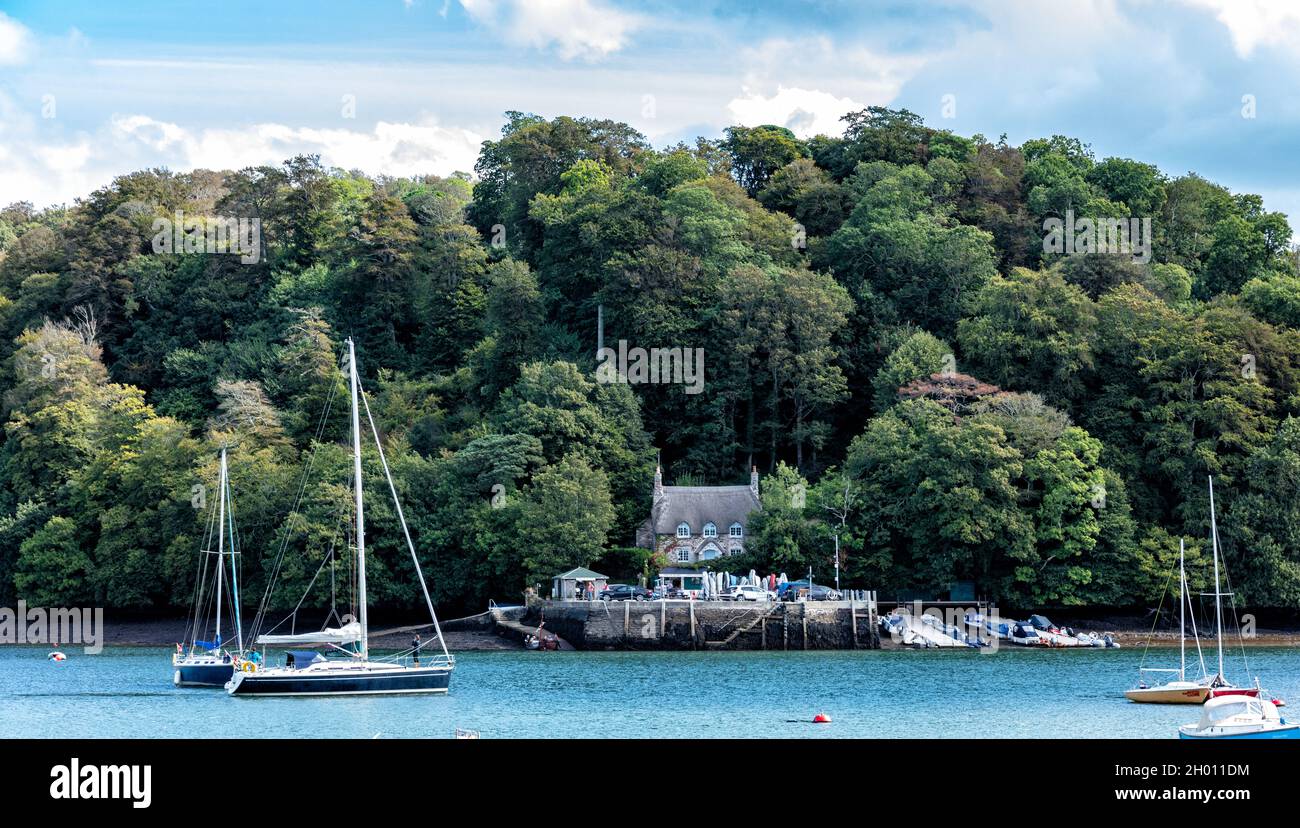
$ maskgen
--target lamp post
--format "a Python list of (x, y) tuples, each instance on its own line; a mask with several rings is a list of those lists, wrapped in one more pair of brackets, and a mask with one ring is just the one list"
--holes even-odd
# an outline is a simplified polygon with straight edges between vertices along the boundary
[(835, 577), (835, 588), (838, 593), (840, 590), (840, 562), (838, 536), (838, 528), (834, 533), (834, 555)]
[(824, 507), (838, 520), (838, 524), (833, 529), (834, 541), (835, 585), (836, 591), (840, 591), (840, 569), (839, 532), (845, 529), (847, 522), (847, 518), (851, 511), (853, 504), (853, 497), (852, 482), (847, 474), (842, 474), (844, 485), (841, 502), (836, 505), (828, 505)]

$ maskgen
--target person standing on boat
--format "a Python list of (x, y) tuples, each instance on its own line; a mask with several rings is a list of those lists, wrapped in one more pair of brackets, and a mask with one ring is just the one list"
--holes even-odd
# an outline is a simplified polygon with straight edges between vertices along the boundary
[(418, 633), (415, 633), (411, 643), (413, 653), (414, 663), (417, 667), (420, 663), (420, 655), (421, 639)]

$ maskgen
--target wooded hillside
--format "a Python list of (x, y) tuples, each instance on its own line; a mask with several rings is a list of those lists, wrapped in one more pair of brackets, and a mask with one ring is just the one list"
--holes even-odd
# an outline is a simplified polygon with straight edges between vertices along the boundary
[[(510, 113), (499, 140), (484, 143), (474, 174), (401, 181), (324, 168), (310, 156), (236, 172), (137, 171), (63, 209), (14, 204), (0, 211), (0, 378), (5, 426), (0, 455), (0, 602), (145, 608), (187, 605), (207, 515), (194, 501), (215, 487), (217, 446), (228, 444), (247, 595), (259, 595), (269, 563), (287, 545), (277, 604), (293, 605), (329, 550), (347, 545), (347, 429), (340, 342), (352, 335), (436, 602), (451, 609), (478, 608), (578, 564), (634, 570), (647, 562), (625, 549), (648, 512), (657, 451), (668, 483), (746, 483), (751, 463), (763, 474), (763, 505), (735, 568), (831, 574), (832, 531), (839, 525), (846, 587), (941, 590), (962, 579), (1007, 605), (1141, 604), (1159, 598), (1184, 535), (1194, 587), (1208, 575), (1207, 473), (1215, 474), (1222, 541), (1239, 604), (1300, 606), (1300, 299), (1300, 274), (1287, 217), (1266, 210), (1260, 198), (1125, 158), (1097, 159), (1080, 139), (1056, 136), (1019, 145), (932, 129), (910, 112), (873, 108), (846, 115), (844, 136), (801, 140), (782, 127), (731, 127), (723, 139), (657, 150), (625, 123)], [(598, 305), (608, 346), (704, 348), (704, 392), (688, 395), (681, 384), (604, 384), (595, 378)], [(1044, 254), (1045, 218), (1151, 218), (1150, 261), (1120, 253)], [(158, 218), (258, 218), (258, 261), (202, 252), (155, 252)], [(382, 496), (369, 500), (370, 589), (374, 603), (400, 609), (418, 598), (400, 536)], [(292, 509), (308, 457), (314, 469), (297, 509)]]

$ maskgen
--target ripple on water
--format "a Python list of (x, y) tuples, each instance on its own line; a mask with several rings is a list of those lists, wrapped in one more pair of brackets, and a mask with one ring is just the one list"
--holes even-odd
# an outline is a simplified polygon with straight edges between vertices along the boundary
[[(7, 735), (19, 737), (346, 737), (355, 738), (450, 737), (456, 728), (478, 729), (483, 737), (888, 738), (997, 737), (1104, 737), (1173, 738), (1178, 725), (1195, 719), (1195, 708), (1131, 704), (1121, 694), (1135, 680), (1142, 649), (1061, 651), (1004, 650), (992, 655), (972, 651), (583, 653), (475, 652), (460, 654), (449, 696), (234, 699), (220, 689), (173, 688), (169, 648), (113, 647), (94, 657), (71, 651), (67, 662), (49, 663), (42, 648), (0, 646), (0, 718)], [(1260, 647), (1251, 651), (1251, 669), (1274, 695), (1300, 700), (1300, 649)], [(833, 723), (813, 725), (810, 718), (818, 712), (830, 713)], [(1228, 670), (1242, 682), (1247, 674), (1238, 662)], [(1151, 650), (1148, 667), (1163, 651)]]

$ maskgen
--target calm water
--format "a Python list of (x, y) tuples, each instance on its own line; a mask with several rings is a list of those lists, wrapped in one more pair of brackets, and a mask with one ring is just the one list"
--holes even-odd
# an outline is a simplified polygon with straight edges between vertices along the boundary
[[(384, 737), (450, 737), (456, 727), (479, 730), (483, 737), (924, 737), (1175, 737), (1177, 725), (1196, 719), (1196, 707), (1131, 704), (1120, 695), (1136, 677), (1141, 648), (1041, 652), (1008, 647), (991, 656), (969, 651), (904, 651), (788, 653), (570, 653), (476, 652), (460, 654), (449, 696), (233, 699), (220, 689), (177, 689), (171, 684), (170, 648), (109, 648), (95, 657), (70, 648), (68, 662), (48, 663), (45, 648), (0, 646), (0, 735), (15, 737)], [(1251, 667), (1269, 690), (1300, 707), (1300, 648), (1259, 648), (1250, 650)], [(1167, 666), (1177, 658), (1177, 650), (1152, 649), (1147, 666)], [(807, 723), (820, 710), (834, 717), (830, 726)], [(1229, 663), (1229, 674), (1240, 681), (1244, 675), (1239, 657)]]

